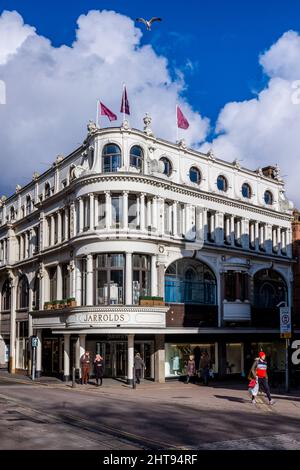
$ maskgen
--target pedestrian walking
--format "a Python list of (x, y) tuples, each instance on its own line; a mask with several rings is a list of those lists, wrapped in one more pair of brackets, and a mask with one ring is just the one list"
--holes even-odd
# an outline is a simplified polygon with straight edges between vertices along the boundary
[(201, 373), (203, 380), (204, 385), (208, 385), (210, 369), (211, 362), (208, 354), (207, 351), (204, 351), (201, 356), (200, 363), (200, 367)]
[(190, 381), (192, 376), (193, 377), (194, 377), (196, 372), (196, 367), (194, 357), (194, 355), (190, 355), (189, 358), (187, 365), (187, 378), (185, 383), (188, 384)]
[(140, 384), (140, 380), (142, 375), (142, 372), (143, 368), (146, 369), (145, 364), (142, 358), (141, 357), (140, 353), (136, 353), (134, 360), (134, 364), (136, 383), (139, 384)]
[(89, 379), (90, 366), (91, 360), (89, 351), (87, 351), (81, 356), (80, 361), (82, 373), (82, 384), (87, 384)]
[[(270, 390), (268, 382), (267, 369), (268, 366), (266, 361), (266, 357), (265, 352), (261, 351), (258, 358), (256, 358), (252, 366), (249, 376), (249, 378), (257, 380), (258, 384), (258, 389), (264, 391), (268, 399), (270, 405), (272, 405), (276, 402), (271, 398)], [(252, 394), (252, 403), (256, 403), (256, 395)]]
[(94, 369), (96, 382), (96, 386), (102, 386), (103, 381), (104, 369), (104, 362), (103, 358), (100, 354), (96, 354), (94, 362)]

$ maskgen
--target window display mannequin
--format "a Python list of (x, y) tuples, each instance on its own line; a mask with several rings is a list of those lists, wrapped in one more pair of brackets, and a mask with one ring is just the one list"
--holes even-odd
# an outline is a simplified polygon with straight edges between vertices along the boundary
[(179, 353), (175, 353), (175, 354), (172, 358), (172, 368), (175, 375), (179, 375), (180, 365), (180, 358), (178, 354)]

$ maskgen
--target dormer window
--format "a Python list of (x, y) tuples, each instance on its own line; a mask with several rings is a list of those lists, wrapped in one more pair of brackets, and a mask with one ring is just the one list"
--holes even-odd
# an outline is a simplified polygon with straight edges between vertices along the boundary
[(218, 190), (226, 192), (228, 188), (228, 184), (227, 180), (223, 175), (219, 175), (217, 179), (217, 186)]
[(252, 193), (250, 185), (248, 183), (244, 183), (242, 186), (242, 195), (245, 199), (246, 198), (250, 199), (252, 195)]
[(10, 210), (10, 220), (12, 221), (16, 219), (16, 212), (14, 207), (11, 207)]
[(192, 182), (198, 184), (200, 184), (201, 180), (201, 174), (198, 168), (193, 166), (192, 168), (191, 166), (189, 173), (191, 183)]
[(50, 197), (51, 192), (50, 185), (51, 184), (47, 183), (45, 185), (45, 198)]
[(30, 196), (27, 196), (26, 199), (26, 213), (27, 215), (31, 213), (32, 209), (32, 201)]
[(143, 167), (143, 151), (141, 147), (136, 145), (130, 148), (130, 166), (142, 171)]
[(115, 144), (107, 144), (104, 148), (102, 154), (102, 164), (103, 172), (117, 172), (118, 170), (121, 166), (121, 151), (119, 147)]
[(165, 174), (167, 176), (171, 176), (172, 172), (172, 165), (169, 159), (165, 157), (161, 157), (160, 160), (164, 165), (164, 169), (163, 174)]
[(269, 191), (265, 191), (264, 196), (264, 200), (265, 204), (270, 205), (274, 204), (273, 203), (273, 196), (271, 192)]

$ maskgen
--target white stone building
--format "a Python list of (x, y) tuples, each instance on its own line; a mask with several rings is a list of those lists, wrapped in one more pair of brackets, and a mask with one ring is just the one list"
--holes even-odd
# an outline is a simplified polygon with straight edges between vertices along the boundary
[[(106, 376), (131, 378), (134, 351), (140, 351), (146, 362), (145, 376), (162, 382), (167, 377), (183, 376), (189, 353), (195, 354), (197, 370), (202, 351), (208, 350), (215, 374), (243, 374), (258, 348), (265, 348), (273, 364), (280, 368), (283, 360), (279, 331), (278, 303), (282, 301), (291, 306), (292, 261), (291, 242), (292, 205), (284, 196), (284, 185), (275, 166), (252, 171), (241, 167), (237, 161), (230, 163), (217, 159), (211, 152), (204, 154), (185, 147), (184, 140), (176, 144), (154, 137), (149, 126), (151, 121), (146, 118), (144, 131), (129, 128), (126, 123), (120, 128), (97, 129), (90, 121), (86, 139), (82, 146), (66, 157), (58, 156), (52, 167), (42, 175), (34, 174), (31, 182), (8, 198), (2, 197), (0, 211), (0, 286), (1, 298), (0, 335), (0, 364), (11, 371), (31, 369), (29, 336), (37, 335), (39, 339), (37, 351), (37, 374), (59, 374), (65, 379), (69, 378), (71, 367), (79, 368), (79, 358), (85, 349), (104, 355)], [(164, 297), (165, 305), (157, 299), (151, 297)]]

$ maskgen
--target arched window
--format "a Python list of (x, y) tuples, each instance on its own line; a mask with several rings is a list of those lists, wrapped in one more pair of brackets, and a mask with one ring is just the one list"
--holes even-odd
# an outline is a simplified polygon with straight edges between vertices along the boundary
[(26, 199), (26, 213), (27, 215), (31, 213), (32, 207), (32, 201), (30, 196), (27, 196)]
[(116, 172), (119, 170), (117, 169), (121, 167), (121, 151), (119, 147), (115, 144), (107, 144), (104, 148), (102, 154), (102, 160), (103, 172)]
[(11, 306), (11, 284), (9, 280), (7, 279), (4, 283), (2, 289), (2, 310), (10, 310)]
[(200, 184), (201, 178), (201, 174), (198, 168), (193, 166), (192, 168), (191, 166), (189, 173), (191, 183), (192, 182), (198, 184)]
[(273, 196), (271, 192), (269, 191), (265, 191), (264, 196), (264, 200), (265, 204), (270, 205), (274, 204), (273, 203)]
[(244, 183), (242, 186), (242, 195), (245, 199), (246, 198), (250, 199), (252, 195), (252, 193), (250, 185), (248, 183)]
[(264, 269), (256, 273), (254, 277), (254, 303), (255, 307), (264, 308), (273, 308), (277, 306), (280, 302), (287, 302), (287, 289), (285, 281), (281, 275), (277, 271), (270, 269)]
[(171, 264), (167, 269), (165, 275), (165, 301), (168, 303), (203, 304), (214, 305), (216, 304), (216, 281), (215, 276), (208, 266), (198, 260), (182, 259)]
[(170, 176), (172, 173), (172, 165), (169, 159), (165, 157), (161, 157), (160, 160), (161, 161), (164, 163), (164, 169), (163, 173), (168, 176)]
[(141, 147), (136, 145), (132, 147), (131, 146), (130, 155), (130, 166), (134, 167), (141, 171), (143, 170), (143, 151)]
[(44, 189), (45, 195), (45, 197), (50, 197), (50, 191), (51, 193), (50, 189), (50, 185), (51, 184), (47, 183), (45, 185), (45, 191)]
[(16, 212), (14, 207), (12, 206), (10, 209), (10, 219), (11, 221), (15, 220), (16, 216)]
[(218, 190), (226, 192), (228, 188), (228, 185), (227, 180), (223, 175), (219, 175), (217, 179), (217, 186)]
[(19, 309), (28, 308), (29, 304), (29, 284), (26, 276), (22, 275), (19, 279), (18, 286), (18, 307)]

